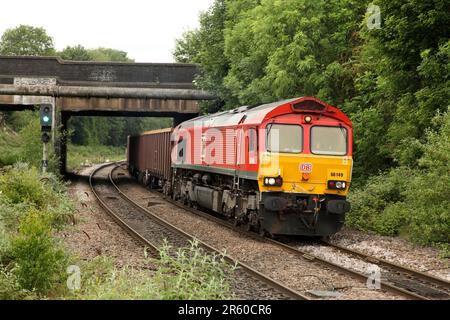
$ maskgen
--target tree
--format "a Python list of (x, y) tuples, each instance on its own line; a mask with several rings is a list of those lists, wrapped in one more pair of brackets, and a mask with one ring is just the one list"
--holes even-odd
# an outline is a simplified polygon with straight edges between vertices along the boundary
[(209, 10), (200, 14), (200, 29), (187, 32), (183, 34), (182, 38), (176, 41), (176, 48), (174, 52), (174, 57), (177, 62), (192, 63), (197, 63), (201, 65), (202, 73), (196, 80), (197, 86), (215, 94), (222, 100), (217, 102), (207, 102), (202, 104), (202, 109), (207, 112), (214, 112), (224, 106), (226, 101), (228, 106), (236, 106), (237, 102), (225, 86), (223, 82), (229, 70), (229, 63), (227, 58), (224, 53), (225, 37), (226, 10), (227, 6), (225, 0), (215, 0)]
[(127, 53), (123, 51), (109, 48), (104, 48), (100, 47), (100, 48), (93, 49), (89, 49), (88, 52), (91, 58), (91, 60), (95, 61), (122, 62), (134, 62), (134, 60), (130, 58), (129, 58)]
[(198, 58), (198, 50), (200, 50), (202, 44), (201, 44), (199, 32), (198, 30), (192, 30), (184, 33), (180, 39), (176, 39), (176, 43), (175, 48), (173, 55), (177, 63), (192, 63), (199, 62), (197, 58)]
[(13, 55), (36, 56), (49, 56), (55, 54), (53, 39), (47, 35), (45, 29), (26, 25), (20, 25), (18, 27), (6, 30), (2, 36), (0, 43), (0, 55)]
[(80, 45), (77, 45), (77, 46), (70, 47), (72, 46), (67, 46), (67, 47), (63, 49), (63, 51), (59, 53), (59, 55), (62, 59), (66, 60), (79, 61), (88, 61), (92, 60), (92, 58), (87, 49)]

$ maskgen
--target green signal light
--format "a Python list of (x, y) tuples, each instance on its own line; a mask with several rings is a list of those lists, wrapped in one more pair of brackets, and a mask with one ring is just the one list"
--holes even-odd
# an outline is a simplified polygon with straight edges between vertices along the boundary
[(48, 116), (44, 116), (43, 119), (43, 121), (47, 123), (48, 121), (49, 123), (50, 119)]

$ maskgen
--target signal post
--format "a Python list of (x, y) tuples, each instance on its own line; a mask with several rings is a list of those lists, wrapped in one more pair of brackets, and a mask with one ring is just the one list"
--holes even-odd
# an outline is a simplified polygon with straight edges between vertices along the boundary
[(43, 144), (42, 170), (43, 174), (47, 172), (48, 164), (48, 144), (51, 140), (52, 129), (53, 121), (53, 104), (42, 104), (40, 107), (40, 117), (41, 131), (42, 135), (41, 136), (41, 140)]

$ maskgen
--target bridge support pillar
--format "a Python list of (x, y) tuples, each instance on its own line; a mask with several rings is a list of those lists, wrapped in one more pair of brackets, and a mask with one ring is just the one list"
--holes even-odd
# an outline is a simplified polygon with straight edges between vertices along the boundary
[(64, 176), (66, 175), (67, 157), (67, 137), (68, 123), (70, 116), (66, 112), (62, 112), (61, 113), (59, 109), (56, 113), (56, 126), (58, 131), (55, 137), (54, 144), (55, 148), (55, 152), (59, 159), (59, 170), (61, 175)]

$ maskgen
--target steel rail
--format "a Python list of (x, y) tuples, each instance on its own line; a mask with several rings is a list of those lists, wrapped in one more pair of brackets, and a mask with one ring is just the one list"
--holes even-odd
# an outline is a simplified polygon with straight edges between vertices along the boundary
[[(203, 247), (209, 251), (221, 255), (229, 263), (237, 266), (253, 277), (256, 278), (289, 297), (296, 300), (310, 300), (310, 298), (302, 294), (263, 274), (247, 265), (223, 253), (214, 247), (204, 242), (185, 232), (161, 218), (157, 216), (147, 209), (141, 206), (128, 197), (124, 192), (122, 192), (115, 182), (112, 176), (113, 171), (119, 167), (118, 166), (110, 171), (108, 175), (109, 181), (123, 198), (143, 213), (161, 225), (176, 232), (191, 241), (195, 240)], [(95, 170), (90, 176), (89, 181), (93, 192), (97, 199), (105, 210), (111, 213), (115, 221), (120, 221), (119, 225), (125, 228), (129, 232), (133, 234), (141, 242), (146, 245), (148, 245), (155, 250), (159, 251), (157, 247), (148, 241), (116, 215), (112, 211), (100, 198), (98, 194), (94, 189), (92, 183), (92, 178), (95, 173), (104, 168), (109, 166), (116, 165), (116, 163), (105, 165)]]
[(111, 164), (103, 165), (97, 168), (90, 174), (89, 179), (89, 184), (90, 188), (94, 195), (96, 199), (105, 212), (122, 228), (136, 240), (148, 247), (155, 252), (159, 252), (158, 247), (143, 237), (138, 233), (134, 231), (134, 229), (130, 226), (118, 216), (114, 212), (101, 198), (97, 191), (95, 190), (93, 180), (95, 175), (101, 170), (109, 166), (115, 165), (113, 163)]
[(326, 245), (351, 255), (357, 256), (367, 261), (367, 262), (376, 264), (402, 273), (409, 274), (416, 278), (433, 283), (433, 284), (444, 287), (445, 289), (450, 291), (450, 282), (446, 280), (424, 272), (412, 269), (408, 267), (392, 262), (386, 260), (381, 258), (375, 257), (357, 250), (352, 249), (335, 244), (328, 241), (322, 240), (322, 242)]
[[(312, 262), (316, 261), (339, 272), (342, 272), (363, 282), (367, 282), (368, 276), (353, 269), (347, 268), (302, 250), (298, 249), (276, 240), (268, 238), (263, 238), (255, 234), (243, 230), (222, 219), (194, 208), (188, 207), (178, 202), (164, 196), (159, 192), (152, 190), (151, 191), (166, 201), (180, 208), (226, 227), (230, 229), (238, 232), (243, 235), (278, 246), (299, 256)], [(413, 300), (430, 300), (426, 297), (421, 295), (399, 287), (381, 280), (381, 289)]]

